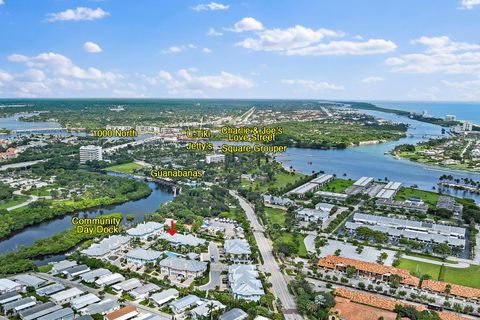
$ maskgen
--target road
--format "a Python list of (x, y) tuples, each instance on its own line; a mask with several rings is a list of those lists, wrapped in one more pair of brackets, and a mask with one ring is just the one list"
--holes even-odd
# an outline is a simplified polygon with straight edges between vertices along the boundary
[[(40, 198), (37, 196), (33, 195), (29, 195), (29, 199), (24, 202), (13, 206), (6, 209), (7, 211), (11, 211), (16, 209), (22, 207), (26, 206), (38, 200)], [(13, 192), (13, 194), (18, 195), (24, 195), (18, 190), (17, 190)]]
[(303, 317), (297, 312), (294, 298), (288, 290), (286, 281), (272, 253), (272, 243), (264, 236), (264, 228), (260, 224), (252, 206), (242, 197), (234, 191), (230, 190), (230, 194), (235, 197), (239, 201), (242, 208), (245, 212), (253, 230), (254, 236), (258, 246), (264, 262), (262, 267), (264, 272), (271, 274), (270, 279), (274, 294), (281, 301), (283, 308), (282, 312), (287, 320), (303, 319)]
[(220, 263), (220, 259), (219, 250), (217, 244), (212, 241), (208, 245), (209, 256), (211, 259), (209, 275), (209, 282), (206, 284), (197, 288), (200, 290), (206, 291), (209, 290), (213, 290), (218, 287), (219, 288), (221, 287), (222, 281), (221, 275), (222, 271), (228, 268), (222, 263)]
[[(99, 292), (102, 290), (92, 288), (84, 285), (79, 282), (61, 278), (58, 278), (46, 273), (35, 273), (34, 275), (47, 280), (60, 283), (67, 287), (75, 287), (85, 292), (91, 293), (99, 296)], [(127, 305), (128, 304), (134, 305), (137, 309), (159, 316), (163, 320), (171, 320), (172, 316), (166, 313), (162, 312), (157, 309), (147, 307), (133, 301), (126, 301)], [(108, 293), (104, 293), (105, 298), (114, 300), (118, 300), (119, 297)]]

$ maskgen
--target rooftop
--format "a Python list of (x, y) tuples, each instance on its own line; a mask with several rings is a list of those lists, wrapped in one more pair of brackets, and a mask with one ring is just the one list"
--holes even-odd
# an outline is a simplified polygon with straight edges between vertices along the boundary
[(158, 251), (152, 250), (148, 250), (140, 248), (138, 248), (130, 251), (126, 254), (126, 258), (134, 259), (139, 260), (143, 260), (150, 261), (155, 260), (161, 257), (162, 253)]
[(112, 320), (117, 319), (126, 315), (130, 313), (134, 313), (137, 312), (137, 308), (136, 307), (132, 305), (129, 305), (120, 309), (110, 313), (105, 316), (106, 319), (108, 320)]
[(207, 263), (194, 260), (188, 260), (184, 258), (178, 257), (168, 257), (160, 261), (160, 266), (178, 270), (183, 270), (191, 272), (198, 272), (206, 270), (207, 266)]
[(234, 239), (230, 240), (226, 240), (225, 243), (224, 248), (225, 246), (225, 251), (227, 254), (240, 255), (247, 255), (251, 254), (250, 246), (249, 246), (248, 242), (244, 239)]

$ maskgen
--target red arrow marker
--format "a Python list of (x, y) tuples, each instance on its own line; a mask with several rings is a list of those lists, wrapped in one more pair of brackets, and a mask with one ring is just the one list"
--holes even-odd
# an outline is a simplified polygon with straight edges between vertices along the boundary
[(175, 222), (173, 221), (175, 220), (171, 219), (171, 227), (168, 231), (168, 233), (172, 236), (177, 232), (174, 227)]

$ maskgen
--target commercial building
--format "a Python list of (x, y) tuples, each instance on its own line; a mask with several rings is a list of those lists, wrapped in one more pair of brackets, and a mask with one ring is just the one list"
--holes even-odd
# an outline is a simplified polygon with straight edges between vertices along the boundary
[(299, 186), (288, 192), (287, 191), (287, 195), (296, 195), (299, 197), (304, 197), (306, 193), (310, 192), (314, 192), (334, 179), (333, 175), (323, 174), (304, 184)]
[(135, 227), (127, 230), (127, 234), (130, 236), (135, 238), (146, 239), (157, 234), (163, 233), (164, 229), (163, 231), (164, 226), (161, 224), (157, 222), (145, 222), (140, 224), (139, 224)]
[(21, 311), (19, 313), (20, 318), (23, 320), (33, 320), (38, 318), (52, 313), (61, 309), (62, 309), (62, 307), (53, 303), (54, 302), (45, 302), (47, 303), (39, 304), (37, 305)]
[(451, 286), (448, 294), (454, 296), (477, 302), (480, 300), (480, 289), (454, 284), (449, 283), (435, 280), (423, 280), (421, 286), (424, 289), (434, 292), (443, 293), (447, 290), (447, 286)]
[(382, 265), (348, 258), (339, 256), (327, 256), (319, 259), (318, 264), (320, 268), (335, 270), (341, 272), (346, 273), (348, 265), (354, 267), (357, 276), (376, 279), (387, 282), (391, 280), (392, 275), (396, 275), (400, 277), (400, 282), (406, 285), (416, 287), (419, 285), (419, 279), (410, 275), (409, 271), (389, 266)]
[(163, 233), (160, 237), (165, 240), (167, 240), (171, 244), (175, 246), (187, 246), (196, 247), (205, 244), (205, 240), (194, 236), (190, 234), (185, 235), (183, 234), (176, 233), (176, 234), (172, 236), (167, 233)]
[(389, 182), (377, 193), (376, 197), (379, 199), (385, 199), (389, 200), (393, 199), (398, 191), (400, 190), (401, 184), (400, 182)]
[(230, 265), (228, 271), (228, 278), (231, 291), (235, 299), (244, 299), (250, 301), (259, 301), (261, 297), (265, 294), (261, 281), (258, 279), (259, 275), (255, 265), (248, 265), (242, 264), (240, 265)]
[(317, 196), (322, 197), (326, 199), (328, 199), (340, 201), (344, 201), (347, 199), (348, 195), (343, 193), (339, 193), (323, 191), (319, 191), (315, 192), (316, 197)]
[(224, 162), (225, 160), (225, 155), (223, 154), (212, 154), (210, 155), (206, 155), (206, 159), (205, 160), (207, 164), (213, 163), (217, 163)]
[(47, 286), (37, 289), (36, 292), (39, 296), (49, 296), (53, 294), (61, 291), (65, 289), (65, 286), (62, 284), (58, 283), (54, 283)]
[(79, 154), (80, 152), (80, 164), (84, 164), (89, 161), (102, 161), (103, 159), (103, 151), (102, 147), (98, 146), (88, 145), (89, 146), (84, 146), (80, 147)]
[(57, 304), (61, 305), (65, 303), (69, 302), (77, 298), (83, 294), (84, 293), (83, 291), (79, 289), (74, 287), (54, 294), (50, 297), (51, 301)]
[(102, 287), (103, 286), (108, 286), (125, 280), (124, 276), (118, 273), (114, 273), (112, 274), (106, 275), (99, 278), (95, 281), (95, 284)]
[(235, 263), (246, 263), (250, 262), (250, 258), (251, 252), (250, 246), (245, 239), (234, 239), (230, 240), (226, 240), (224, 245), (225, 253), (228, 258)]
[(126, 320), (131, 319), (135, 317), (139, 314), (136, 307), (132, 305), (127, 306), (110, 313), (106, 314), (104, 318), (106, 320)]
[(139, 287), (143, 285), (142, 284), (139, 279), (135, 278), (133, 278), (121, 282), (112, 286), (112, 288), (115, 292), (119, 293), (127, 291), (125, 292), (127, 292)]
[(82, 253), (88, 256), (100, 258), (112, 253), (114, 251), (118, 249), (123, 245), (127, 244), (130, 240), (130, 238), (126, 236), (117, 235), (113, 235), (100, 241), (99, 243), (93, 244), (87, 249), (83, 250)]
[(346, 229), (353, 232), (360, 227), (367, 227), (373, 230), (387, 233), (391, 238), (396, 239), (403, 237), (412, 240), (428, 243), (446, 243), (455, 247), (465, 247), (466, 239), (465, 240), (466, 228), (439, 224), (431, 222), (408, 220), (368, 214), (359, 213), (355, 213), (353, 217), (353, 223), (351, 220), (344, 225)]
[(199, 304), (202, 300), (198, 297), (190, 294), (178, 300), (174, 301), (169, 304), (171, 309), (175, 314), (179, 314), (182, 313), (188, 309), (193, 307)]
[(17, 275), (13, 278), (17, 281), (16, 282), (28, 287), (30, 287), (37, 288), (46, 282), (46, 280), (40, 278), (32, 275), (24, 274), (19, 274), (21, 275)]
[(167, 257), (159, 262), (160, 269), (160, 273), (163, 275), (178, 277), (189, 278), (193, 279), (198, 277), (202, 275), (207, 269), (207, 263), (194, 260), (188, 260), (184, 258), (176, 257)]
[(248, 316), (248, 314), (244, 311), (243, 310), (238, 308), (234, 308), (226, 312), (219, 317), (219, 320), (243, 320), (247, 318)]
[(146, 249), (138, 248), (130, 251), (126, 254), (126, 258), (129, 263), (144, 265), (148, 263), (152, 263), (155, 265), (157, 264), (157, 260), (162, 256), (162, 253), (158, 251)]
[(151, 293), (160, 290), (160, 288), (157, 284), (149, 283), (145, 285), (137, 288), (129, 292), (129, 294), (132, 298), (136, 300), (140, 300), (144, 299)]
[(158, 293), (153, 294), (149, 299), (159, 307), (170, 301), (178, 298), (179, 294), (178, 290), (171, 288)]
[(96, 303), (100, 301), (100, 298), (95, 295), (91, 293), (87, 294), (74, 299), (70, 302), (70, 306), (75, 310), (79, 310), (89, 305)]
[(410, 212), (414, 212), (427, 213), (428, 209), (428, 205), (426, 204), (422, 201), (414, 201), (410, 200), (404, 201), (398, 201), (387, 199), (377, 199), (375, 204), (379, 207), (385, 207), (396, 210), (402, 210), (402, 209)]
[(36, 320), (67, 320), (74, 319), (74, 311), (70, 308), (65, 308), (54, 312), (41, 317)]

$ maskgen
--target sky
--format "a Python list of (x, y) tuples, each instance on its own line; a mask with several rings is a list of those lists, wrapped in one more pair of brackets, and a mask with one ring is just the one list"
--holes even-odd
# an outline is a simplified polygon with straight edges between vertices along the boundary
[(250, 98), (374, 100), (480, 101), (480, 0), (408, 0), (396, 1), (374, 0), (304, 0), (197, 1), (163, 0), (0, 0), (0, 97), (91, 98), (95, 97), (196, 98)]

